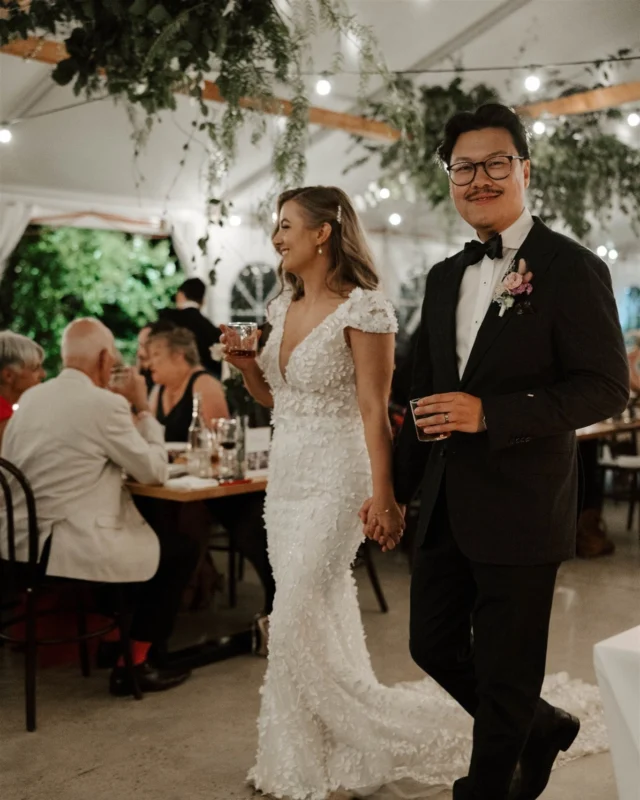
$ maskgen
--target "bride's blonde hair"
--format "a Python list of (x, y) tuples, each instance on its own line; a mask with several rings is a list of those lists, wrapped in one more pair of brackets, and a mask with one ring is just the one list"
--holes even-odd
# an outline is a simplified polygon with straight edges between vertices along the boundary
[[(345, 287), (354, 286), (364, 289), (377, 289), (379, 280), (370, 250), (357, 214), (345, 192), (336, 187), (313, 186), (293, 189), (283, 192), (277, 199), (277, 212), (278, 222), (272, 236), (272, 241), (278, 232), (280, 213), (284, 204), (292, 200), (301, 207), (309, 228), (318, 228), (324, 223), (331, 225), (331, 233), (326, 243), (329, 249), (330, 263), (327, 285), (333, 290), (344, 293)], [(294, 300), (300, 299), (304, 294), (304, 285), (301, 278), (285, 271), (281, 262), (278, 268), (278, 276), (283, 289), (287, 286), (291, 288)]]

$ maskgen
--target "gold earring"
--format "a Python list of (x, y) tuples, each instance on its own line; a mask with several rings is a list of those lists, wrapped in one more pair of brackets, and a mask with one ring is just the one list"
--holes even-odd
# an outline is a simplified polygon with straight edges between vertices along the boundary
[(322, 247), (318, 247), (318, 254), (321, 255), (322, 255), (323, 252)]

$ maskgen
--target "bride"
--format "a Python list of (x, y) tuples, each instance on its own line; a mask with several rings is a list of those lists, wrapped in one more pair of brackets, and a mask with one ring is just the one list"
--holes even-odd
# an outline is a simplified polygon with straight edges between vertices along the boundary
[[(248, 778), (257, 790), (275, 797), (296, 800), (325, 800), (340, 789), (361, 796), (404, 779), (420, 782), (420, 797), (433, 788), (448, 786), (465, 771), (471, 740), (471, 720), (459, 706), (431, 680), (391, 687), (381, 686), (373, 672), (366, 646), (351, 566), (363, 536), (358, 513), (365, 498), (373, 497), (371, 511), (390, 550), (405, 526), (391, 486), (392, 440), (387, 410), (393, 368), (396, 319), (392, 307), (377, 288), (379, 281), (357, 216), (346, 194), (333, 186), (288, 190), (279, 197), (273, 243), (282, 260), (279, 273), (284, 289), (269, 307), (268, 318), (273, 330), (259, 359), (224, 358), (242, 371), (248, 390), (258, 402), (273, 409), (274, 434), (265, 514), (270, 558), (277, 586), (269, 633), (269, 660), (262, 694), (257, 761)], [(569, 756), (602, 748), (604, 733), (597, 711), (597, 689), (572, 682), (572, 696), (583, 718), (583, 731)], [(566, 676), (556, 676), (547, 688), (552, 700), (566, 693)]]

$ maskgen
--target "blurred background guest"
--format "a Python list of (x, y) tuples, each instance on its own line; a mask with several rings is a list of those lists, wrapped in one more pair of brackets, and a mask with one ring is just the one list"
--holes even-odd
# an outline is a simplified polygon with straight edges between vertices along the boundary
[(0, 448), (4, 430), (23, 392), (41, 382), (45, 377), (43, 366), (44, 352), (40, 346), (27, 337), (8, 330), (0, 331)]
[[(171, 442), (186, 442), (192, 418), (194, 393), (200, 395), (202, 417), (205, 424), (211, 428), (218, 419), (230, 416), (222, 384), (201, 368), (192, 332), (180, 328), (166, 329), (166, 320), (161, 320), (151, 327), (147, 345), (153, 381), (156, 385), (150, 399), (151, 408), (157, 420), (165, 426), (165, 440)], [(201, 599), (200, 605), (206, 605), (211, 593), (222, 588), (221, 577), (215, 568), (208, 550), (211, 522), (215, 521), (222, 525), (233, 539), (237, 550), (252, 564), (262, 584), (265, 594), (264, 617), (270, 613), (275, 592), (275, 585), (267, 552), (266, 532), (263, 520), (263, 499), (261, 495), (251, 494), (198, 503), (179, 504), (177, 525), (180, 531), (196, 540), (200, 549), (199, 567), (190, 584), (192, 599), (198, 594)]]
[(201, 310), (204, 304), (206, 289), (204, 282), (198, 278), (189, 278), (182, 283), (176, 294), (176, 307), (165, 309), (159, 312), (160, 320), (169, 320), (177, 326), (189, 330), (194, 334), (202, 367), (219, 379), (221, 375), (221, 364), (213, 360), (210, 353), (210, 348), (219, 342), (221, 331), (208, 318), (203, 315)]
[(165, 428), (165, 441), (186, 441), (188, 429), (191, 422), (194, 393), (201, 397), (201, 412), (206, 424), (210, 426), (211, 420), (230, 416), (222, 384), (202, 367), (194, 334), (185, 328), (166, 328), (166, 321), (162, 320), (150, 327), (146, 348), (153, 382), (155, 386), (150, 399), (152, 413)]

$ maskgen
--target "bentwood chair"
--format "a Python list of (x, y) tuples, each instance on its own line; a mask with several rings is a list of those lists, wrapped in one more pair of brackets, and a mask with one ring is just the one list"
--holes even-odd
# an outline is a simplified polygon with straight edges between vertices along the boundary
[[(39, 560), (39, 533), (34, 495), (28, 480), (16, 466), (0, 457), (0, 483), (4, 497), (4, 508), (0, 507), (5, 519), (5, 549), (0, 560), (2, 579), (0, 586), (0, 611), (14, 613), (11, 617), (0, 616), (0, 640), (24, 647), (24, 664), (26, 723), (27, 731), (32, 732), (36, 730), (36, 687), (37, 649), (43, 645), (59, 645), (73, 643), (78, 644), (82, 676), (90, 677), (88, 641), (119, 628), (125, 664), (137, 700), (142, 699), (133, 664), (130, 639), (131, 613), (127, 605), (124, 590), (119, 586), (116, 592), (116, 609), (113, 622), (97, 631), (87, 632), (87, 615), (84, 596), (88, 588), (98, 586), (94, 583), (63, 578), (54, 578), (46, 576), (46, 565)], [(63, 638), (39, 638), (37, 634), (37, 620), (44, 615), (69, 613), (69, 609), (39, 610), (38, 602), (47, 590), (61, 585), (73, 587), (76, 598), (76, 606), (73, 610), (77, 621), (77, 636)], [(22, 492), (26, 502), (28, 525), (28, 560), (22, 563), (16, 559), (14, 492)], [(25, 636), (13, 636), (12, 627), (24, 623)], [(14, 598), (23, 598), (23, 611), (20, 605)]]

